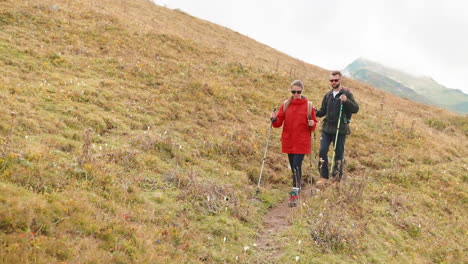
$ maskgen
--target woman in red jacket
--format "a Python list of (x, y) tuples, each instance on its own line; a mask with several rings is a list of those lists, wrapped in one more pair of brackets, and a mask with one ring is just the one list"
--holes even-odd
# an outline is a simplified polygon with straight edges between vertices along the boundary
[(278, 113), (272, 111), (271, 118), (273, 127), (278, 128), (283, 125), (283, 129), (281, 138), (282, 144), (282, 152), (287, 153), (293, 175), (293, 190), (297, 193), (302, 184), (302, 164), (305, 154), (310, 154), (311, 132), (315, 130), (317, 121), (314, 108), (311, 103), (303, 96), (301, 94), (304, 90), (304, 85), (301, 80), (296, 80), (291, 85), (290, 90), (292, 94), (290, 98), (284, 102), (280, 108)]

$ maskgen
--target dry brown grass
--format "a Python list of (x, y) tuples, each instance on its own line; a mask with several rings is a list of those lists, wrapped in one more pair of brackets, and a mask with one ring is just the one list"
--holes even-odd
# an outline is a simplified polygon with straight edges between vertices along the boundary
[[(328, 88), (327, 71), (292, 58), (239, 34), (180, 12), (157, 6), (145, 0), (97, 1), (90, 0), (20, 1), (0, 1), (0, 104), (0, 130), (2, 149), (0, 160), (0, 225), (1, 235), (0, 262), (145, 263), (187, 262), (192, 263), (235, 263), (235, 257), (244, 254), (243, 247), (254, 242), (265, 209), (280, 199), (290, 180), (285, 156), (280, 151), (278, 130), (273, 132), (265, 170), (265, 184), (260, 202), (252, 198), (268, 129), (268, 113), (288, 96), (287, 89), (291, 80), (299, 78), (306, 83), (306, 95), (317, 105)], [(394, 97), (372, 87), (346, 79), (344, 84), (351, 88), (361, 107), (360, 113), (353, 118), (353, 134), (347, 142), (346, 156), (350, 175), (349, 186), (339, 192), (331, 191), (316, 200), (318, 208), (327, 209), (322, 219), (306, 217), (290, 233), (308, 234), (308, 258), (323, 262), (369, 262), (384, 263), (393, 258), (406, 262), (424, 262), (463, 261), (466, 223), (466, 189), (467, 119), (438, 109)], [(332, 220), (333, 216), (364, 229), (342, 231)], [(366, 189), (350, 184), (367, 178)], [(317, 231), (317, 245), (312, 238), (313, 230)], [(287, 248), (286, 256), (294, 253), (294, 248)], [(345, 255), (351, 249), (357, 252), (355, 256)], [(315, 216), (316, 212), (311, 211), (305, 216)], [(403, 251), (406, 256), (394, 254)]]
[(364, 214), (360, 204), (363, 199), (364, 189), (368, 179), (362, 178), (344, 181), (337, 185), (326, 190), (321, 195), (322, 203), (317, 203), (307, 211), (308, 226), (310, 234), (315, 244), (325, 252), (350, 253), (359, 250), (359, 245), (366, 228), (367, 222), (363, 220)]

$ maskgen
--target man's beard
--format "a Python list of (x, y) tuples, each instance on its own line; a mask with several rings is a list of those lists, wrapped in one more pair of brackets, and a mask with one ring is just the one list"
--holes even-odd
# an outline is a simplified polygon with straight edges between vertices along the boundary
[(339, 88), (340, 84), (332, 84), (333, 89), (335, 89)]

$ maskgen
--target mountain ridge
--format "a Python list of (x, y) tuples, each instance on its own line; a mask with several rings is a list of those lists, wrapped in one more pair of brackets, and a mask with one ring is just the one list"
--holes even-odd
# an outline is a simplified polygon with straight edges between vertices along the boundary
[[(362, 57), (360, 57), (348, 65), (343, 71), (351, 77), (378, 87), (392, 93), (409, 99), (418, 97), (401, 94), (398, 90), (398, 86), (400, 85), (412, 90), (425, 99), (419, 100), (414, 99), (414, 101), (438, 106), (460, 113), (464, 114), (468, 113), (468, 108), (464, 108), (468, 100), (468, 95), (458, 89), (448, 88), (438, 83), (430, 76), (419, 75), (419, 76), (377, 63)], [(366, 70), (380, 75), (393, 80), (395, 83), (389, 85), (388, 80), (378, 80), (376, 77), (371, 80), (357, 74), (360, 69), (366, 69)]]

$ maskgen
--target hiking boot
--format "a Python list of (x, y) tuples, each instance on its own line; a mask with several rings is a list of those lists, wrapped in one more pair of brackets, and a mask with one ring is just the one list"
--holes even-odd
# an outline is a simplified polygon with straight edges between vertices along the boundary
[(331, 185), (334, 187), (338, 187), (340, 185), (341, 179), (338, 177), (333, 177), (330, 181)]
[(298, 196), (301, 190), (301, 188), (293, 187), (292, 192), (295, 192), (296, 196)]
[(290, 192), (289, 203), (289, 207), (296, 207), (298, 202), (298, 198), (294, 191), (292, 191)]
[(328, 179), (324, 178), (321, 177), (316, 183), (317, 186), (321, 186), (326, 184), (328, 181)]
[(300, 189), (295, 187), (293, 187), (293, 190), (288, 194), (290, 194), (289, 201), (289, 206), (292, 207), (296, 207), (298, 202), (298, 197)]
[(337, 183), (341, 182), (341, 178), (338, 176), (334, 177), (332, 177), (330, 181), (333, 183), (337, 182)]

